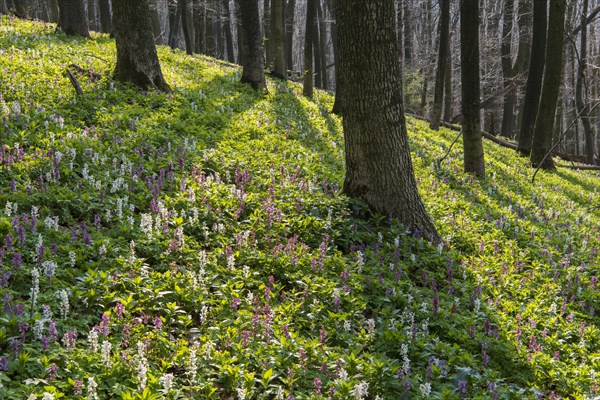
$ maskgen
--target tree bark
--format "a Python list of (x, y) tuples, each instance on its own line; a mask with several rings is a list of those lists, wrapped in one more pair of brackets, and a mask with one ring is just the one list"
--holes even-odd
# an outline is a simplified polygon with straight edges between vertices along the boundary
[(266, 91), (266, 82), (264, 73), (263, 52), (258, 3), (253, 1), (240, 0), (239, 5), (240, 14), (242, 25), (244, 42), (243, 43), (243, 65), (242, 82), (250, 84), (254, 89)]
[(515, 124), (515, 115), (514, 110), (516, 103), (516, 86), (514, 81), (515, 77), (512, 59), (512, 38), (513, 22), (514, 0), (506, 0), (504, 6), (504, 11), (502, 31), (501, 56), (501, 60), (503, 79), (504, 92), (502, 130), (502, 136), (512, 138), (514, 134)]
[[(29, 11), (27, 3), (27, 0), (13, 0), (15, 6), (14, 11), (16, 16), (20, 18), (29, 18)], [(83, 8), (83, 3), (82, 6)]]
[(438, 240), (436, 229), (427, 214), (418, 193), (413, 171), (402, 101), (401, 81), (396, 40), (394, 4), (390, 1), (359, 1), (343, 0), (338, 3), (337, 13), (339, 36), (341, 71), (345, 76), (342, 83), (345, 96), (343, 125), (346, 144), (346, 174), (343, 191), (349, 196), (362, 198), (373, 210), (395, 217), (415, 234), (421, 232), (434, 240)]
[(342, 103), (343, 97), (341, 91), (341, 79), (343, 79), (343, 74), (340, 73), (339, 51), (337, 15), (337, 0), (329, 0), (329, 5), (333, 20), (331, 28), (331, 35), (333, 48), (335, 72), (335, 97), (334, 104), (332, 108), (332, 113), (339, 115), (342, 115)]
[(222, 2), (219, 0), (217, 0), (216, 9), (215, 27), (217, 48), (217, 58), (224, 59), (225, 45), (223, 31), (223, 19)]
[(294, 27), (295, 16), (296, 0), (288, 0), (286, 7), (286, 30), (285, 34), (286, 36), (285, 42), (286, 42), (285, 48), (286, 54), (286, 60), (287, 68), (294, 71), (293, 49)]
[(311, 98), (313, 97), (314, 86), (313, 71), (313, 52), (314, 38), (316, 27), (316, 7), (315, 0), (307, 0), (306, 28), (304, 48), (304, 71), (303, 92), (304, 96)]
[(544, 169), (554, 169), (555, 167), (551, 156), (544, 158), (550, 150), (552, 146), (552, 134), (555, 118), (562, 74), (563, 48), (563, 42), (566, 4), (566, 0), (552, 0), (549, 12), (547, 40), (546, 45), (546, 61), (538, 114), (536, 120), (532, 143), (531, 155), (530, 158), (532, 165)]
[(98, 31), (98, 23), (96, 1), (94, 0), (87, 0), (87, 8), (88, 16), (87, 14), (88, 22), (88, 26), (90, 30), (94, 31)]
[(461, 50), (461, 70), (463, 129), (464, 167), (465, 172), (481, 176), (485, 175), (485, 167), (480, 120), (480, 82), (479, 59), (479, 0), (461, 0), (460, 10)]
[(441, 13), (440, 18), (438, 62), (437, 66), (436, 79), (434, 93), (434, 100), (431, 117), (430, 128), (433, 130), (439, 130), (440, 122), (441, 122), (445, 82), (447, 78), (446, 76), (447, 68), (447, 60), (449, 51), (448, 47), (449, 43), (450, 27), (450, 0), (440, 0)]
[(319, 63), (318, 65), (321, 83), (321, 89), (328, 90), (327, 56), (327, 32), (324, 13), (321, 0), (318, 0), (316, 4), (317, 6), (317, 18), (319, 30), (318, 41), (319, 56), (318, 59)]
[(195, 42), (194, 46), (195, 48), (195, 52), (199, 54), (206, 54), (206, 9), (205, 0), (194, 0), (195, 7), (194, 12), (194, 24)]
[(82, 36), (88, 38), (90, 37), (88, 27), (83, 1), (84, 0), (59, 0), (59, 19), (58, 28), (68, 35), (73, 36)]
[(160, 18), (157, 0), (149, 0), (150, 13), (152, 30), (154, 38), (154, 42), (156, 45), (160, 45), (164, 44), (164, 41), (160, 22)]
[(235, 56), (233, 44), (233, 39), (231, 19), (231, 12), (229, 0), (223, 0), (223, 10), (224, 16), (223, 27), (224, 31), (227, 50), (227, 60), (232, 63), (235, 62)]
[(271, 0), (263, 0), (264, 4), (263, 16), (264, 34), (264, 43), (266, 54), (266, 68), (272, 68), (274, 61), (274, 50), (272, 46), (271, 35)]
[(182, 26), (183, 30), (186, 53), (189, 55), (192, 55), (194, 51), (195, 39), (193, 19), (193, 13), (192, 0), (179, 0), (181, 9)]
[(521, 127), (518, 142), (518, 152), (525, 156), (529, 156), (531, 152), (533, 133), (537, 117), (546, 57), (547, 4), (547, 0), (534, 0), (533, 23), (533, 33), (531, 47), (531, 52), (525, 97), (523, 106)]
[(404, 65), (409, 67), (412, 63), (413, 50), (412, 41), (413, 34), (412, 29), (412, 15), (411, 10), (412, 4), (412, 0), (404, 0), (403, 9), (403, 43)]
[(173, 49), (178, 48), (179, 42), (179, 37), (181, 29), (181, 14), (182, 12), (181, 1), (169, 0), (168, 6), (169, 14), (169, 32), (168, 45)]
[(285, 0), (271, 0), (271, 23), (270, 27), (271, 35), (270, 39), (273, 55), (273, 66), (272, 71), (273, 75), (281, 79), (287, 80), (287, 72), (285, 46)]
[(237, 58), (238, 56), (237, 63), (243, 66), (244, 62), (244, 58), (243, 45), (244, 41), (240, 10), (240, 2), (244, 0), (235, 0), (236, 13), (237, 29), (237, 47), (238, 53)]
[(58, 0), (49, 0), (49, 4), (50, 18), (50, 22), (57, 23), (58, 23), (59, 19), (59, 13), (60, 15), (59, 9)]
[(579, 62), (576, 90), (576, 99), (577, 111), (580, 117), (584, 131), (585, 141), (585, 148), (586, 160), (588, 164), (594, 164), (595, 147), (594, 132), (590, 120), (589, 106), (587, 102), (587, 95), (584, 94), (586, 83), (587, 57), (587, 22), (588, 0), (583, 0), (582, 10), (580, 47)]
[(117, 54), (117, 60), (114, 74), (116, 79), (122, 82), (130, 82), (142, 88), (155, 88), (162, 91), (169, 91), (170, 89), (163, 77), (154, 42), (150, 20), (150, 12), (147, 0), (113, 0), (113, 21)]
[(444, 115), (443, 120), (447, 122), (451, 122), (453, 114), (453, 89), (452, 84), (453, 68), (451, 52), (452, 45), (451, 34), (448, 37), (448, 53), (446, 65), (445, 83), (444, 92)]
[[(112, 19), (110, 5), (110, 0), (99, 0), (99, 9), (100, 15), (101, 29), (103, 33), (112, 33)], [(157, 0), (153, 0), (154, 3)]]

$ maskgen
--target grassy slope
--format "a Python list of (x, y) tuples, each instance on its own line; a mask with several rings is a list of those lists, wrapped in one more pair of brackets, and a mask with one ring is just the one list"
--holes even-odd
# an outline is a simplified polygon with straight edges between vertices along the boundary
[[(333, 99), (319, 92), (314, 102), (302, 98), (298, 85), (269, 82), (270, 95), (264, 99), (239, 83), (240, 70), (206, 58), (189, 56), (163, 48), (159, 52), (167, 80), (175, 89), (172, 94), (144, 94), (112, 83), (108, 77), (114, 57), (114, 45), (104, 35), (85, 42), (54, 34), (54, 26), (3, 19), (0, 24), (0, 91), (1, 95), (0, 234), (3, 245), (0, 286), (6, 315), (0, 321), (0, 398), (27, 398), (31, 393), (80, 398), (87, 396), (90, 377), (96, 381), (100, 398), (229, 398), (246, 394), (246, 398), (360, 398), (360, 384), (368, 385), (368, 398), (419, 398), (431, 387), (431, 398), (534, 398), (538, 395), (581, 398), (595, 394), (600, 340), (596, 324), (599, 224), (598, 175), (567, 171), (540, 175), (534, 186), (529, 181), (532, 171), (510, 151), (487, 143), (488, 179), (478, 181), (460, 172), (460, 148), (455, 149), (439, 171), (432, 167), (452, 139), (453, 132), (431, 133), (422, 123), (408, 119), (414, 158), (423, 198), (451, 249), (434, 248), (418, 238), (408, 237), (399, 225), (338, 194), (343, 175), (343, 146), (340, 121), (327, 113)], [(62, 71), (71, 62), (105, 75), (98, 83), (80, 77), (86, 94), (77, 99)], [(34, 305), (31, 292), (34, 269), (39, 271), (39, 292)], [(174, 386), (167, 392), (163, 380), (173, 373)], [(67, 313), (60, 299), (66, 293), (70, 305)], [(63, 338), (71, 333), (76, 332), (75, 344)], [(37, 209), (37, 222), (32, 220), (32, 206)], [(57, 229), (49, 217), (58, 217)]]

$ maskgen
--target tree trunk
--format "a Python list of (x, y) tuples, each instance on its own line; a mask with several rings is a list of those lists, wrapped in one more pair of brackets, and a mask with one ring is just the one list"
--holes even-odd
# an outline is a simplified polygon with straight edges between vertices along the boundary
[(546, 45), (546, 59), (542, 90), (539, 107), (539, 111), (536, 120), (532, 143), (531, 155), (530, 159), (533, 166), (545, 169), (554, 169), (555, 165), (550, 155), (544, 161), (543, 159), (550, 150), (552, 145), (552, 132), (554, 124), (562, 74), (563, 46), (563, 42), (566, 4), (566, 0), (553, 0), (551, 4), (549, 12), (547, 40)]
[(161, 26), (160, 22), (160, 18), (157, 0), (149, 0), (150, 13), (152, 30), (155, 44), (160, 45), (164, 44)]
[(329, 5), (333, 20), (331, 28), (331, 35), (333, 47), (335, 74), (335, 97), (334, 104), (332, 108), (332, 113), (339, 115), (342, 115), (342, 101), (343, 97), (341, 91), (341, 79), (343, 79), (343, 74), (340, 72), (339, 51), (337, 15), (337, 0), (329, 0)]
[[(16, 16), (20, 18), (29, 18), (29, 12), (28, 7), (27, 0), (13, 0), (14, 2), (15, 7), (14, 11)], [(83, 8), (83, 4), (81, 4), (82, 9)]]
[(182, 6), (181, 1), (169, 0), (168, 6), (169, 12), (169, 38), (168, 43), (170, 47), (174, 49), (178, 48), (179, 44), (179, 37), (182, 26), (181, 27), (181, 22)]
[(287, 80), (287, 72), (285, 46), (285, 0), (271, 0), (271, 23), (270, 28), (271, 34), (270, 39), (273, 55), (273, 67), (272, 71), (273, 75), (281, 79)]
[(87, 10), (88, 14), (87, 15), (89, 27), (90, 30), (94, 31), (98, 31), (97, 21), (96, 2), (95, 0), (87, 0)]
[[(99, 8), (101, 25), (101, 29), (103, 33), (112, 33), (112, 21), (110, 5), (110, 0), (99, 0)], [(154, 3), (157, 1), (155, 0), (151, 2)], [(160, 31), (160, 26), (159, 29)]]
[(59, 9), (58, 0), (49, 0), (50, 21), (54, 23), (58, 23), (59, 19)]
[(449, 51), (448, 47), (449, 43), (450, 27), (450, 0), (440, 0), (441, 13), (440, 18), (440, 26), (438, 60), (434, 93), (434, 100), (430, 122), (430, 128), (434, 130), (438, 130), (441, 122), (444, 92), (444, 88), (446, 79), (447, 65), (447, 60)]
[(195, 4), (194, 15), (194, 24), (195, 42), (194, 46), (195, 48), (195, 52), (199, 54), (206, 54), (206, 11), (205, 0), (194, 0)]
[(307, 0), (306, 28), (304, 48), (304, 70), (303, 93), (306, 97), (312, 98), (314, 85), (313, 74), (313, 47), (316, 28), (316, 0)]
[(223, 33), (223, 19), (222, 2), (219, 0), (217, 0), (216, 8), (217, 6), (215, 21), (216, 22), (215, 27), (216, 34), (217, 52), (217, 58), (224, 59), (225, 45)]
[(235, 61), (235, 57), (233, 44), (233, 40), (231, 18), (231, 12), (229, 0), (223, 0), (223, 10), (224, 16), (223, 27), (225, 34), (225, 38), (227, 50), (227, 58), (226, 58), (229, 62), (234, 63)]
[(285, 33), (286, 37), (285, 41), (286, 60), (287, 68), (294, 71), (293, 49), (294, 27), (295, 14), (296, 0), (288, 0), (286, 7), (286, 31)]
[(576, 90), (576, 99), (577, 111), (580, 117), (584, 131), (585, 141), (585, 148), (586, 160), (588, 164), (594, 164), (595, 147), (594, 132), (590, 120), (589, 106), (587, 103), (587, 93), (584, 95), (587, 65), (587, 22), (588, 0), (583, 0), (581, 23), (581, 33), (580, 46), (579, 63)]
[(169, 91), (170, 89), (163, 77), (154, 42), (150, 20), (150, 12), (147, 0), (113, 0), (113, 21), (117, 54), (117, 60), (114, 74), (116, 79), (122, 82), (130, 82), (142, 88), (155, 88), (162, 91)]
[(243, 65), (242, 82), (250, 84), (254, 89), (267, 91), (264, 72), (263, 53), (262, 40), (260, 28), (260, 19), (258, 6), (258, 2), (242, 0), (239, 3), (239, 8), (242, 25), (244, 42), (242, 46), (244, 54), (243, 57), (244, 62)]
[(482, 177), (485, 173), (485, 166), (480, 123), (480, 82), (479, 59), (479, 0), (461, 0), (460, 11), (461, 51), (461, 67), (463, 130), (464, 164), (464, 171)]
[(546, 57), (547, 0), (534, 0), (533, 23), (533, 33), (531, 47), (531, 52), (525, 97), (523, 106), (522, 119), (517, 151), (525, 156), (529, 156), (531, 152), (533, 133), (537, 117)]
[(326, 44), (327, 40), (327, 32), (324, 13), (321, 0), (318, 0), (316, 4), (317, 4), (317, 20), (319, 24), (319, 32), (318, 39), (319, 57), (318, 59), (319, 63), (318, 65), (321, 82), (321, 88), (327, 91), (328, 87), (327, 58), (327, 48)]
[(77, 35), (90, 38), (87, 21), (84, 7), (83, 0), (59, 0), (59, 19), (58, 28), (68, 35), (74, 36)]
[(185, 45), (186, 52), (188, 55), (192, 55), (194, 51), (195, 37), (194, 30), (193, 17), (193, 13), (192, 0), (179, 0), (181, 9), (182, 26), (183, 30)]
[(513, 22), (514, 0), (506, 0), (504, 6), (504, 11), (502, 31), (501, 56), (501, 60), (503, 79), (504, 92), (502, 130), (502, 136), (512, 138), (514, 134), (515, 124), (515, 115), (514, 111), (516, 100), (516, 88), (514, 80), (515, 79), (512, 58), (512, 38)]
[(412, 43), (413, 32), (412, 31), (412, 0), (404, 0), (403, 9), (403, 42), (404, 65), (409, 67), (412, 63), (413, 48)]
[(238, 56), (237, 63), (243, 66), (244, 62), (244, 56), (243, 45), (244, 41), (240, 10), (240, 2), (244, 0), (235, 0), (236, 13), (237, 29), (237, 44)]
[(452, 61), (451, 50), (452, 46), (451, 35), (448, 35), (448, 53), (446, 65), (445, 83), (444, 92), (444, 115), (443, 120), (447, 122), (451, 122), (453, 115), (453, 90), (452, 86), (453, 66)]
[(272, 68), (274, 61), (274, 50), (272, 46), (271, 37), (271, 0), (263, 0), (264, 4), (264, 9), (263, 13), (264, 19), (263, 23), (264, 27), (264, 44), (266, 52), (266, 68)]
[(345, 95), (343, 124), (346, 147), (346, 174), (343, 191), (350, 197), (360, 197), (374, 210), (395, 217), (414, 233), (422, 233), (435, 240), (439, 239), (436, 230), (427, 214), (418, 193), (413, 171), (402, 101), (402, 91), (396, 39), (394, 4), (390, 1), (345, 1), (338, 3), (338, 19), (341, 71), (345, 76), (342, 82)]

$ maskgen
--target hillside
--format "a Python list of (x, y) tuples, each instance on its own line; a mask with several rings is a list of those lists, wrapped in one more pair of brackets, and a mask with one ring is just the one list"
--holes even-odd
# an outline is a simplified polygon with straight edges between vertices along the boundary
[[(173, 93), (143, 93), (110, 81), (115, 51), (113, 41), (97, 34), (90, 40), (75, 40), (54, 32), (52, 24), (4, 18), (0, 19), (0, 293), (5, 314), (0, 318), (0, 398), (199, 399), (479, 399), (592, 398), (598, 395), (596, 370), (600, 369), (600, 334), (595, 310), (600, 302), (597, 284), (600, 267), (600, 181), (597, 173), (560, 170), (541, 174), (531, 184), (532, 169), (511, 150), (485, 142), (488, 177), (480, 180), (461, 173), (460, 141), (439, 169), (435, 162), (454, 139), (455, 131), (430, 132), (423, 122), (408, 119), (413, 158), (422, 197), (447, 246), (434, 246), (340, 193), (344, 166), (341, 121), (329, 113), (333, 98), (318, 91), (313, 102), (303, 98), (298, 84), (269, 81), (269, 95), (264, 98), (240, 83), (240, 69), (220, 61), (159, 47), (163, 71)], [(85, 94), (78, 97), (63, 71), (72, 63), (101, 75), (78, 75)]]

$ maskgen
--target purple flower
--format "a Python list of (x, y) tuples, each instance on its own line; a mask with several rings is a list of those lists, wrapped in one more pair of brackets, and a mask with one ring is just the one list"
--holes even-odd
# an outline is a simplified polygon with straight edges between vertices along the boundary
[(313, 384), (316, 390), (315, 391), (316, 394), (319, 395), (321, 394), (322, 382), (320, 378), (314, 378)]
[(466, 395), (467, 393), (467, 381), (461, 380), (459, 380), (458, 383), (458, 388), (457, 390), (459, 394)]
[(2, 356), (0, 359), (0, 371), (7, 371), (8, 369), (8, 359), (6, 356)]
[(83, 382), (80, 380), (75, 380), (74, 383), (73, 390), (73, 394), (76, 395), (82, 395), (83, 390)]
[(153, 319), (154, 328), (157, 329), (161, 329), (163, 325), (162, 319), (158, 316)]
[(117, 317), (119, 319), (123, 317), (125, 306), (120, 302), (115, 305), (115, 313)]
[(76, 344), (77, 335), (77, 331), (70, 331), (65, 333), (62, 340), (64, 345), (69, 348), (74, 348)]

